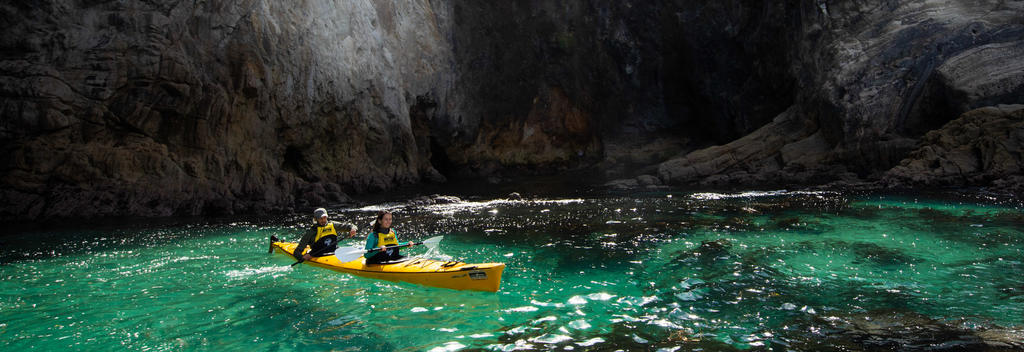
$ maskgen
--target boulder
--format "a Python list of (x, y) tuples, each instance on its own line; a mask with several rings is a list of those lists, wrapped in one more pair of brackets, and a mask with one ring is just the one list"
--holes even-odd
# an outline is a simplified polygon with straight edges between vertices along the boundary
[(917, 149), (913, 151), (897, 166), (888, 171), (882, 182), (891, 187), (935, 186), (940, 187), (956, 187), (970, 185), (981, 185), (1013, 188), (1024, 166), (1024, 105), (1002, 105), (971, 110), (939, 129), (928, 133), (921, 140)]

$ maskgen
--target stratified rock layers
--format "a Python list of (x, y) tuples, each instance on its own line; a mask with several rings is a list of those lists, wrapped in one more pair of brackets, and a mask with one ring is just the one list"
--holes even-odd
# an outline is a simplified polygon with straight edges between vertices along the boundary
[(757, 131), (723, 145), (696, 151), (661, 164), (658, 173), (668, 184), (795, 184), (822, 183), (853, 178), (877, 179), (887, 170), (896, 165), (916, 146), (917, 138), (974, 108), (992, 105), (1024, 102), (1024, 73), (1021, 49), (1024, 44), (1024, 3), (907, 1), (891, 2), (816, 1), (816, 14), (803, 9), (799, 29), (790, 33), (789, 41), (778, 44), (791, 46), (791, 71), (798, 81), (799, 88), (794, 106)]
[(414, 130), (450, 101), (453, 62), (445, 7), (419, 2), (334, 1), (91, 2), (54, 1), (42, 5), (17, 2), (0, 6), (6, 33), (0, 46), (0, 91), (3, 200), (0, 212), (4, 217), (203, 214), (276, 209), (344, 200), (345, 192), (379, 190), (399, 184), (442, 178), (430, 164), (429, 143), (417, 139)]
[[(607, 176), (647, 173), (645, 185), (811, 183), (854, 178), (878, 179), (920, 145), (918, 139), (972, 109), (1024, 102), (1024, 1), (810, 1), (796, 2), (552, 1), (480, 2), (412, 1), (260, 1), (159, 2), (145, 1), (10, 1), (0, 6), (0, 150), (0, 219), (126, 215), (154, 216), (277, 211), (345, 201), (348, 195), (457, 176), (513, 172), (548, 172), (598, 163)], [(967, 184), (999, 184), (1002, 176), (987, 172), (984, 177), (966, 176)], [(916, 185), (947, 184), (911, 177)], [(911, 170), (889, 172), (893, 181)]]

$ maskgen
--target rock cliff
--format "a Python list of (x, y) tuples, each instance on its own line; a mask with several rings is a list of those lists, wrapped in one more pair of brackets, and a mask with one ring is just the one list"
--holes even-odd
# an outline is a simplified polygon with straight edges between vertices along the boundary
[(903, 1), (895, 2), (816, 1), (812, 7), (806, 1), (792, 18), (800, 19), (787, 39), (791, 59), (788, 68), (797, 81), (797, 94), (792, 107), (756, 132), (721, 146), (697, 151), (659, 165), (659, 175), (668, 183), (740, 184), (789, 183), (818, 183), (855, 178), (876, 179), (906, 156), (921, 135), (974, 108), (1003, 103), (1016, 103), (1024, 100), (1024, 72), (1021, 68), (1020, 49), (1024, 39), (1024, 2)]
[[(564, 2), (544, 0), (481, 2), (426, 0), (401, 2), (304, 0), (285, 2), (258, 0), (178, 2), (53, 0), (40, 2), (10, 1), (0, 5), (0, 145), (0, 219), (126, 215), (152, 216), (278, 211), (344, 201), (352, 194), (456, 177), (517, 173), (549, 173), (568, 168), (598, 167), (596, 178), (647, 175), (635, 184), (763, 185), (770, 182), (803, 184), (855, 179), (879, 179), (917, 148), (921, 137), (974, 108), (1024, 102), (1024, 1), (827, 1), (779, 2), (590, 1)], [(906, 162), (887, 179), (896, 180), (917, 163)], [(966, 183), (997, 184), (1001, 177), (988, 175)]]
[(3, 156), (0, 166), (4, 217), (135, 215), (151, 216), (262, 211), (345, 200), (346, 192), (382, 190), (397, 184), (442, 179), (430, 163), (429, 142), (419, 136), (431, 115), (444, 110), (453, 98), (452, 54), (447, 4), (426, 2), (328, 1), (242, 1), (227, 2), (87, 1), (8, 2), (0, 6), (0, 19), (6, 31), (0, 42), (0, 145)]

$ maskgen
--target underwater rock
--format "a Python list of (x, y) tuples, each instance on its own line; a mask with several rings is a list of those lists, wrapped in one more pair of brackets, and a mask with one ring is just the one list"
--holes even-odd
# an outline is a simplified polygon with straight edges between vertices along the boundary
[(905, 253), (897, 249), (888, 248), (872, 243), (855, 243), (842, 246), (850, 249), (859, 256), (884, 267), (898, 266), (912, 264), (921, 262), (921, 260)]
[(711, 241), (703, 241), (696, 251), (700, 255), (716, 255), (724, 252), (728, 250), (732, 245), (731, 241), (724, 239), (719, 239)]
[(826, 326), (823, 336), (806, 337), (789, 336), (792, 347), (812, 349), (893, 350), (949, 351), (974, 350), (1019, 350), (1024, 348), (1024, 340), (1020, 339), (1024, 331), (995, 327), (982, 327), (970, 330), (935, 320), (914, 312), (884, 310), (820, 320), (817, 324)]

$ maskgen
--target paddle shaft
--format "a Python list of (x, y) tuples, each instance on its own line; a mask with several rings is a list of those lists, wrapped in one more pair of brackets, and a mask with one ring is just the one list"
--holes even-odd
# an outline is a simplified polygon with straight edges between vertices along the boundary
[[(313, 257), (323, 256), (327, 253), (333, 252), (334, 251), (330, 250), (327, 249), (331, 247), (326, 247), (322, 249), (314, 253), (315, 252), (306, 253)], [(300, 257), (297, 262), (296, 262), (290, 265), (294, 266), (301, 263), (306, 260), (304, 258)]]
[(358, 258), (367, 254), (389, 249), (417, 245), (425, 245), (431, 249), (436, 248), (437, 244), (442, 240), (443, 236), (437, 236), (435, 237), (429, 238), (419, 242), (408, 242), (403, 245), (392, 245), (384, 247), (385, 248), (378, 247), (367, 250), (356, 247), (340, 248), (335, 252), (335, 255), (340, 261), (345, 262), (358, 259)]
[(366, 253), (370, 253), (378, 251), (380, 251), (393, 248), (397, 248), (416, 245), (421, 245), (425, 243), (423, 242), (408, 242), (407, 244), (403, 245), (389, 245), (385, 247), (378, 247), (367, 250), (366, 249)]
[[(309, 255), (314, 257), (323, 256), (328, 253), (333, 251), (325, 250), (330, 247), (326, 247), (319, 252), (313, 253), (308, 253)], [(404, 247), (399, 245), (391, 245), (384, 248), (376, 248), (365, 251), (369, 253), (386, 249)], [(421, 245), (425, 242), (416, 242), (414, 243), (410, 242), (403, 246)], [(296, 262), (290, 265), (294, 266), (301, 263), (306, 260), (301, 258)]]

